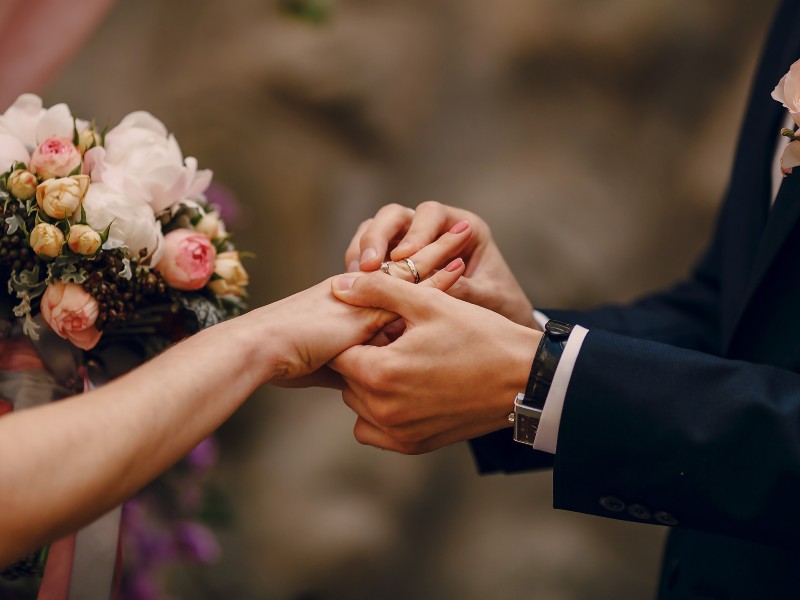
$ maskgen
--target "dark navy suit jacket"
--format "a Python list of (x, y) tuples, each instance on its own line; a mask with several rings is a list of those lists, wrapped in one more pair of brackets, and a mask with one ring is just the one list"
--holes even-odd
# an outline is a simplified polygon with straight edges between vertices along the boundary
[(508, 429), (471, 441), (480, 470), (512, 472), (553, 465), (555, 508), (638, 522), (675, 525), (666, 548), (660, 598), (800, 598), (800, 167), (785, 179), (770, 211), (772, 158), (786, 109), (770, 97), (774, 86), (800, 56), (800, 0), (783, 1), (756, 74), (738, 145), (733, 171), (712, 243), (690, 278), (671, 290), (650, 296), (632, 305), (582, 312), (546, 311), (549, 316), (590, 328), (570, 380), (560, 423), (557, 454), (553, 457), (513, 442)]

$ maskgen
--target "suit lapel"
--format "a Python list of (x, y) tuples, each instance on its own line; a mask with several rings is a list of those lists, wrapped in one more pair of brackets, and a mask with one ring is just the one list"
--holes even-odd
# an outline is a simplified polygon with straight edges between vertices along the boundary
[(800, 38), (795, 32), (800, 16), (800, 1), (788, 0), (781, 5), (755, 81), (743, 135), (739, 142), (740, 148), (731, 182), (735, 189), (731, 193), (741, 195), (737, 204), (742, 207), (737, 220), (742, 229), (728, 233), (734, 237), (728, 245), (739, 248), (740, 259), (737, 290), (731, 298), (734, 302), (733, 317), (726, 328), (725, 345), (729, 345), (744, 313), (768, 270), (795, 226), (800, 214), (800, 168), (784, 179), (772, 209), (769, 208), (772, 162), (781, 125), (787, 110), (769, 96), (776, 84), (800, 56)]
[(750, 298), (761, 282), (770, 266), (788, 237), (795, 227), (800, 213), (800, 174), (795, 171), (786, 177), (783, 181), (772, 209), (753, 264), (753, 268), (747, 291), (746, 300)]

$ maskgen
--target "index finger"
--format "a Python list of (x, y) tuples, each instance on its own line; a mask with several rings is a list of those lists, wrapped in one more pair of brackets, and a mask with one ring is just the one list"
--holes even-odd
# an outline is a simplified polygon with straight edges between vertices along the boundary
[(407, 230), (414, 217), (414, 210), (398, 204), (390, 204), (381, 208), (365, 229), (358, 242), (360, 253), (358, 258), (360, 269), (364, 271), (373, 271), (378, 269), (381, 263), (385, 259), (390, 242), (403, 236)]

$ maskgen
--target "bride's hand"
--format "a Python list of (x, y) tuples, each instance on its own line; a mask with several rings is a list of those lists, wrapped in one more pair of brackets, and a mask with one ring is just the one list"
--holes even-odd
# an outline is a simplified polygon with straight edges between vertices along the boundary
[(475, 233), (460, 254), (466, 262), (465, 276), (458, 281), (448, 293), (453, 296), (496, 312), (520, 324), (538, 329), (533, 319), (531, 304), (504, 259), (493, 238), (489, 226), (479, 217), (471, 212), (435, 202), (423, 202), (415, 210), (396, 204), (390, 204), (380, 209), (374, 217), (363, 222), (352, 239), (345, 255), (345, 264), (349, 271), (375, 271), (387, 253), (395, 260), (400, 260), (410, 255), (433, 240), (443, 232), (458, 228), (462, 222), (468, 222)]
[[(345, 286), (364, 273), (352, 273), (341, 277), (331, 278), (294, 295), (249, 313), (247, 317), (252, 320), (253, 331), (267, 331), (264, 342), (277, 350), (272, 355), (274, 362), (268, 366), (270, 382), (293, 387), (312, 385), (340, 387), (339, 376), (323, 366), (347, 348), (374, 338), (385, 326), (397, 320), (397, 315), (385, 310), (350, 306), (333, 297), (331, 285)], [(367, 275), (381, 283), (383, 278), (390, 276), (413, 282), (415, 278), (414, 268), (420, 279), (419, 285), (447, 291), (464, 272), (465, 264), (460, 258), (453, 260), (441, 269), (437, 270), (448, 258), (458, 254), (468, 244), (473, 230), (468, 226), (463, 231), (445, 233), (436, 240), (410, 256), (411, 265), (404, 261), (387, 264), (385, 268), (390, 273), (378, 272)]]

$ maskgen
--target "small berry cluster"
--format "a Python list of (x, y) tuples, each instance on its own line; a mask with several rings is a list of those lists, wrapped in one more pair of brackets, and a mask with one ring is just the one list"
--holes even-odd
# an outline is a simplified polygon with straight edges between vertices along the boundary
[[(24, 208), (17, 202), (11, 201), (6, 203), (0, 203), (0, 266), (3, 270), (19, 272), (24, 269), (31, 270), (36, 266), (38, 259), (30, 247), (25, 234), (21, 229), (17, 228), (13, 233), (9, 233), (11, 226), (6, 222), (7, 218), (12, 217), (18, 213), (24, 213)], [(29, 230), (33, 228), (35, 217), (31, 215), (26, 218), (26, 226)]]
[(148, 306), (169, 302), (169, 291), (161, 275), (156, 271), (140, 266), (136, 260), (130, 261), (131, 279), (120, 276), (125, 268), (122, 252), (118, 251), (105, 251), (91, 259), (87, 259), (77, 264), (89, 274), (82, 287), (99, 302), (99, 313), (95, 326), (101, 331), (108, 325), (134, 320), (139, 309)]

